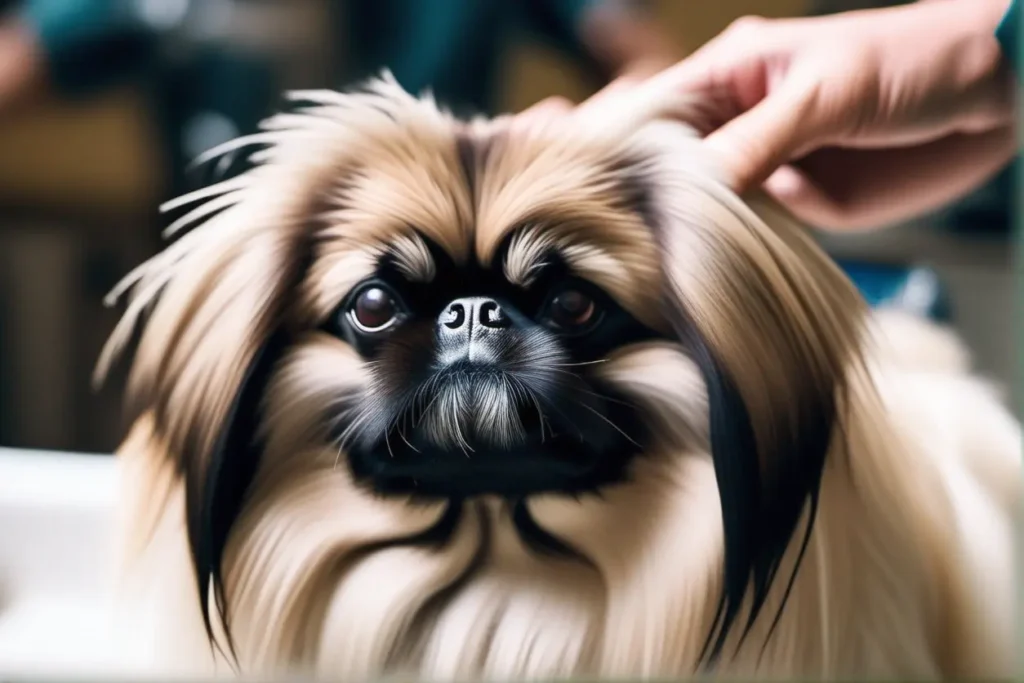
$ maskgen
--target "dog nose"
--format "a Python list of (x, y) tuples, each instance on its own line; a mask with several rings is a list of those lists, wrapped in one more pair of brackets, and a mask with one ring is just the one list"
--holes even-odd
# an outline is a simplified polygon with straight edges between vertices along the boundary
[(442, 314), (439, 321), (443, 327), (451, 331), (468, 330), (475, 325), (487, 329), (499, 329), (506, 326), (508, 322), (499, 303), (490, 298), (480, 297), (460, 298), (450, 303)]
[(509, 325), (509, 321), (500, 304), (492, 298), (484, 297), (468, 297), (455, 300), (448, 304), (438, 318), (437, 333), (441, 363), (448, 364), (461, 360), (473, 362), (485, 362), (493, 360), (501, 330)]

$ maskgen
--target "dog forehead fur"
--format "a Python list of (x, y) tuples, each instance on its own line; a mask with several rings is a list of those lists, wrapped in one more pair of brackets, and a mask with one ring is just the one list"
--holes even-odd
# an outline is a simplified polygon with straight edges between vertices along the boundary
[[(1020, 492), (1007, 490), (1008, 473), (1019, 474), (1020, 427), (990, 395), (978, 389), (969, 407), (956, 397), (975, 382), (959, 368), (907, 366), (882, 340), (875, 348), (860, 303), (804, 238), (766, 208), (753, 210), (720, 188), (697, 140), (680, 125), (519, 131), (507, 120), (464, 124), (386, 84), (361, 97), (316, 93), (317, 109), (272, 119), (254, 172), (192, 198), (205, 201), (182, 222), (205, 221), (128, 279), (136, 291), (110, 349), (115, 353), (144, 309), (152, 307), (134, 363), (131, 388), (140, 415), (120, 452), (125, 484), (125, 612), (119, 622), (124, 652), (157, 676), (231, 671), (205, 641), (185, 527), (187, 479), (205, 472), (201, 456), (182, 474), (182, 452), (203, 453), (229, 414), (232, 391), (277, 319), (307, 330), (330, 313), (386, 249), (397, 249), (409, 273), (429, 286), (432, 264), (416, 234), (434, 241), (457, 262), (500, 267), (510, 281), (525, 279), (538, 244), (560, 248), (571, 265), (646, 323), (664, 327), (663, 298), (680, 298), (740, 385), (760, 444), (786, 429), (787, 409), (807, 400), (800, 387), (826, 387), (831, 374), (842, 373), (845, 442), (831, 450), (818, 490), (820, 502), (805, 558), (771, 639), (771, 618), (784, 599), (786, 581), (776, 581), (746, 639), (731, 635), (717, 675), (919, 677), (1003, 674), (1013, 658), (1011, 521)], [(722, 503), (707, 443), (708, 392), (690, 357), (675, 343), (649, 343), (614, 357), (599, 371), (643, 398), (650, 413), (698, 430), (691, 446), (637, 460), (628, 483), (578, 500), (545, 494), (526, 503), (537, 525), (578, 547), (588, 563), (538, 555), (523, 547), (502, 504), (486, 499), (469, 503), (442, 548), (386, 544), (436, 525), (446, 506), (376, 496), (352, 480), (336, 449), (316, 438), (315, 414), (342, 379), (355, 388), (369, 383), (367, 364), (350, 348), (310, 333), (284, 357), (265, 396), (265, 451), (227, 545), (222, 567), (233, 638), (242, 672), (261, 676), (297, 672), (347, 680), (396, 673), (429, 680), (692, 675), (715, 617), (722, 585), (723, 541)], [(638, 169), (657, 179), (653, 198), (637, 199), (633, 183)], [(781, 560), (780, 576), (788, 577), (800, 551), (798, 535)], [(515, 230), (523, 231), (502, 264), (492, 262), (499, 245)], [(913, 337), (924, 351), (940, 343), (925, 329)], [(650, 223), (661, 221), (673, 237), (660, 245)], [(766, 473), (787, 454), (767, 450)]]
[[(507, 122), (464, 124), (449, 120), (436, 121), (439, 114), (424, 102), (413, 102), (409, 108), (424, 111), (411, 122), (390, 120), (373, 129), (355, 149), (340, 150), (336, 170), (318, 179), (322, 194), (315, 225), (316, 253), (305, 287), (315, 316), (326, 316), (353, 285), (373, 272), (376, 254), (396, 246), (425, 272), (430, 272), (429, 257), (417, 238), (419, 234), (443, 248), (456, 263), (502, 268), (509, 281), (525, 285), (532, 256), (542, 247), (558, 248), (575, 272), (600, 286), (648, 325), (660, 325), (658, 298), (662, 285), (655, 242), (638, 206), (623, 200), (630, 183), (636, 182), (624, 160), (624, 146), (599, 137), (574, 135), (556, 125), (533, 135), (510, 135)], [(496, 249), (515, 231), (533, 229), (532, 233), (515, 242), (504, 263), (492, 264)]]

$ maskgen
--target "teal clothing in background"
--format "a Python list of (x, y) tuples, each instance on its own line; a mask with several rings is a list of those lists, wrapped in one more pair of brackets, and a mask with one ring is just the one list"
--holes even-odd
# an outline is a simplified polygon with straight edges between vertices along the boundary
[(132, 74), (138, 74), (151, 64), (157, 43), (157, 33), (137, 12), (138, 3), (131, 0), (25, 0), (22, 7), (23, 17), (39, 38), (47, 64), (50, 81), (57, 91), (66, 96), (91, 94)]
[(579, 38), (579, 29), (585, 11), (596, 0), (351, 0), (338, 4), (340, 21), (349, 25), (347, 30), (339, 28), (337, 34), (346, 36), (341, 48), (348, 52), (348, 67), (340, 78), (345, 83), (363, 80), (387, 66), (404, 89), (417, 94), (430, 89), (439, 101), (461, 113), (495, 113), (496, 88), (500, 85), (502, 60), (511, 40), (521, 35), (537, 38), (585, 63), (586, 70), (597, 79), (607, 77), (588, 56)]
[(1006, 57), (1013, 65), (1015, 70), (1019, 73), (1020, 53), (1018, 37), (1020, 29), (1020, 16), (1018, 0), (1011, 0), (1010, 6), (996, 30), (996, 36)]
[[(518, 33), (537, 37), (583, 61), (597, 81), (603, 76), (578, 39), (583, 12), (597, 0), (349, 0), (335, 2), (334, 40), (346, 58), (335, 87), (344, 87), (389, 68), (405, 89), (418, 94), (429, 88), (441, 102), (454, 108), (492, 114), (502, 58), (511, 39)], [(182, 19), (162, 29), (158, 17), (146, 16), (139, 0), (23, 0), (23, 15), (39, 36), (53, 85), (64, 95), (87, 95), (154, 67), (162, 41), (176, 40), (185, 23)], [(192, 12), (201, 4), (220, 0), (191, 0)], [(216, 68), (208, 76), (217, 80)]]
[[(252, 132), (260, 120), (285, 105), (281, 97), (282, 86), (272, 57), (225, 42), (191, 35), (204, 23), (204, 10), (225, 1), (245, 12), (247, 0), (187, 0), (181, 4), (128, 0), (23, 0), (16, 4), (39, 37), (53, 87), (64, 96), (91, 96), (132, 78), (151, 93), (153, 115), (163, 133), (172, 174), (170, 195), (210, 182), (210, 175), (189, 175), (188, 162), (201, 151), (193, 142), (200, 137), (205, 149), (224, 141), (195, 133), (216, 131), (224, 138)], [(584, 48), (579, 32), (585, 11), (598, 2), (635, 3), (639, 0), (337, 0), (330, 5), (335, 16), (332, 38), (342, 57), (334, 81), (321, 86), (345, 88), (389, 68), (403, 88), (417, 94), (430, 89), (441, 104), (460, 115), (495, 114), (506, 48), (518, 37), (539, 39), (578, 62), (597, 87), (607, 76)], [(217, 166), (217, 175), (234, 172)]]

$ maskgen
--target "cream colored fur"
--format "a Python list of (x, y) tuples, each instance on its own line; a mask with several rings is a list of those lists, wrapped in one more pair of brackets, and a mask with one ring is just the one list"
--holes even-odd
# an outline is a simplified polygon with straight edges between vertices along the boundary
[[(684, 452), (664, 449), (638, 460), (631, 482), (579, 500), (543, 495), (528, 502), (537, 524), (579, 549), (592, 565), (534, 555), (523, 547), (497, 501), (473, 500), (450, 542), (440, 549), (400, 547), (365, 552), (366, 545), (428, 528), (443, 507), (375, 497), (353, 483), (335, 448), (315, 445), (312, 405), (331, 391), (331, 376), (358, 384), (365, 369), (347, 346), (312, 341), (288, 357), (268, 392), (267, 447), (248, 499), (230, 539), (224, 564), (232, 631), (244, 675), (258, 677), (297, 673), (350, 681), (391, 674), (430, 680), (546, 678), (572, 676), (685, 678), (692, 674), (717, 606), (722, 559), (722, 529), (714, 470), (707, 451), (707, 398), (698, 371), (675, 343), (652, 343), (610, 359), (600, 371), (694, 447)], [(734, 632), (716, 676), (744, 678), (931, 678), (1009, 676), (1016, 656), (1014, 533), (1020, 490), (1021, 428), (987, 385), (971, 376), (955, 336), (928, 324), (885, 313), (874, 316), (859, 344), (867, 366), (849, 360), (844, 446), (838, 439), (825, 469), (815, 529), (783, 615), (771, 640), (765, 640), (799, 545), (798, 531), (760, 619), (742, 645)], [(126, 573), (120, 640), (143, 672), (164, 676), (234, 675), (224, 658), (213, 656), (202, 629), (185, 535), (181, 484), (163, 458), (166, 447), (143, 416), (120, 452), (125, 475)], [(770, 250), (801, 249), (798, 236), (753, 198), (754, 214), (712, 181), (697, 139), (654, 126), (628, 144), (659, 146), (665, 187), (701, 187), (666, 211), (720, 225), (768, 271), (775, 266), (760, 256)], [(731, 359), (754, 375), (759, 369), (756, 348), (737, 348)], [(715, 279), (714, 259), (693, 260), (684, 277)], [(762, 220), (774, 231), (743, 233), (735, 225)], [(826, 310), (839, 330), (858, 313)], [(708, 318), (716, 316), (711, 294), (733, 291), (721, 283), (704, 298)], [(729, 320), (723, 312), (717, 332), (728, 346)], [(793, 316), (804, 315), (798, 305), (782, 303)], [(691, 257), (673, 251), (677, 266)]]
[[(394, 511), (367, 501), (348, 507), (335, 498), (351, 486), (340, 470), (294, 483), (282, 505), (295, 506), (292, 514), (276, 516), (272, 509), (250, 512), (251, 595), (236, 617), (243, 656), (259, 673), (271, 674), (281, 638), (302, 641), (300, 622), (326, 609), (319, 643), (295, 643), (296, 650), (312, 650), (317, 674), (354, 679), (379, 673), (421, 603), (462, 574), (489, 534), (488, 565), (442, 604), (434, 619), (405, 636), (420, 650), (409, 669), (428, 680), (481, 675), (489, 680), (591, 674), (626, 676), (688, 676), (712, 612), (721, 541), (713, 472), (705, 456), (696, 452), (640, 468), (634, 483), (599, 500), (568, 501), (546, 498), (530, 505), (540, 524), (577, 544), (599, 563), (595, 571), (532, 558), (515, 540), (506, 521), (481, 503), (445, 554), (433, 558), (417, 550), (393, 550), (337, 567), (354, 540), (428, 525), (429, 514)], [(826, 473), (816, 528), (787, 610), (759, 665), (775, 677), (913, 677), (1006, 676), (1015, 664), (1014, 520), (1019, 496), (1021, 430), (984, 385), (954, 370), (935, 368), (925, 371), (888, 362), (880, 349), (875, 376), (900, 443), (887, 433), (884, 414), (875, 413), (851, 427), (851, 471), (832, 464)], [(149, 584), (149, 603), (139, 603), (124, 639), (126, 652), (150, 655), (149, 673), (164, 675), (230, 673), (223, 659), (215, 669), (201, 628), (182, 527), (170, 521), (183, 513), (175, 500), (134, 579)], [(746, 676), (756, 673), (762, 629), (757, 629), (723, 676)], [(135, 468), (146, 452), (124, 451), (125, 487), (134, 491), (150, 477)], [(914, 341), (923, 354), (948, 340), (922, 325)], [(663, 387), (666, 400), (685, 401), (688, 387)], [(652, 362), (664, 364), (675, 352), (653, 348)], [(288, 600), (301, 603), (297, 611), (287, 610)]]

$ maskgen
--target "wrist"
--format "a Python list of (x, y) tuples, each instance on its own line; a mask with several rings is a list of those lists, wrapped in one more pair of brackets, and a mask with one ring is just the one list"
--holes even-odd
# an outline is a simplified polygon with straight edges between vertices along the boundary
[(1011, 0), (919, 0), (918, 4), (925, 1), (933, 5), (935, 9), (945, 12), (954, 17), (961, 29), (987, 35), (993, 35), (1011, 4)]
[(934, 13), (924, 22), (929, 28), (928, 34), (938, 37), (946, 46), (937, 53), (947, 53), (941, 73), (947, 90), (957, 95), (956, 106), (964, 120), (959, 128), (964, 133), (979, 133), (1013, 123), (1015, 89), (1009, 66), (1014, 55), (1005, 53), (1004, 48), (997, 36), (997, 31), (1011, 4), (1011, 0), (933, 0), (930, 4)]

